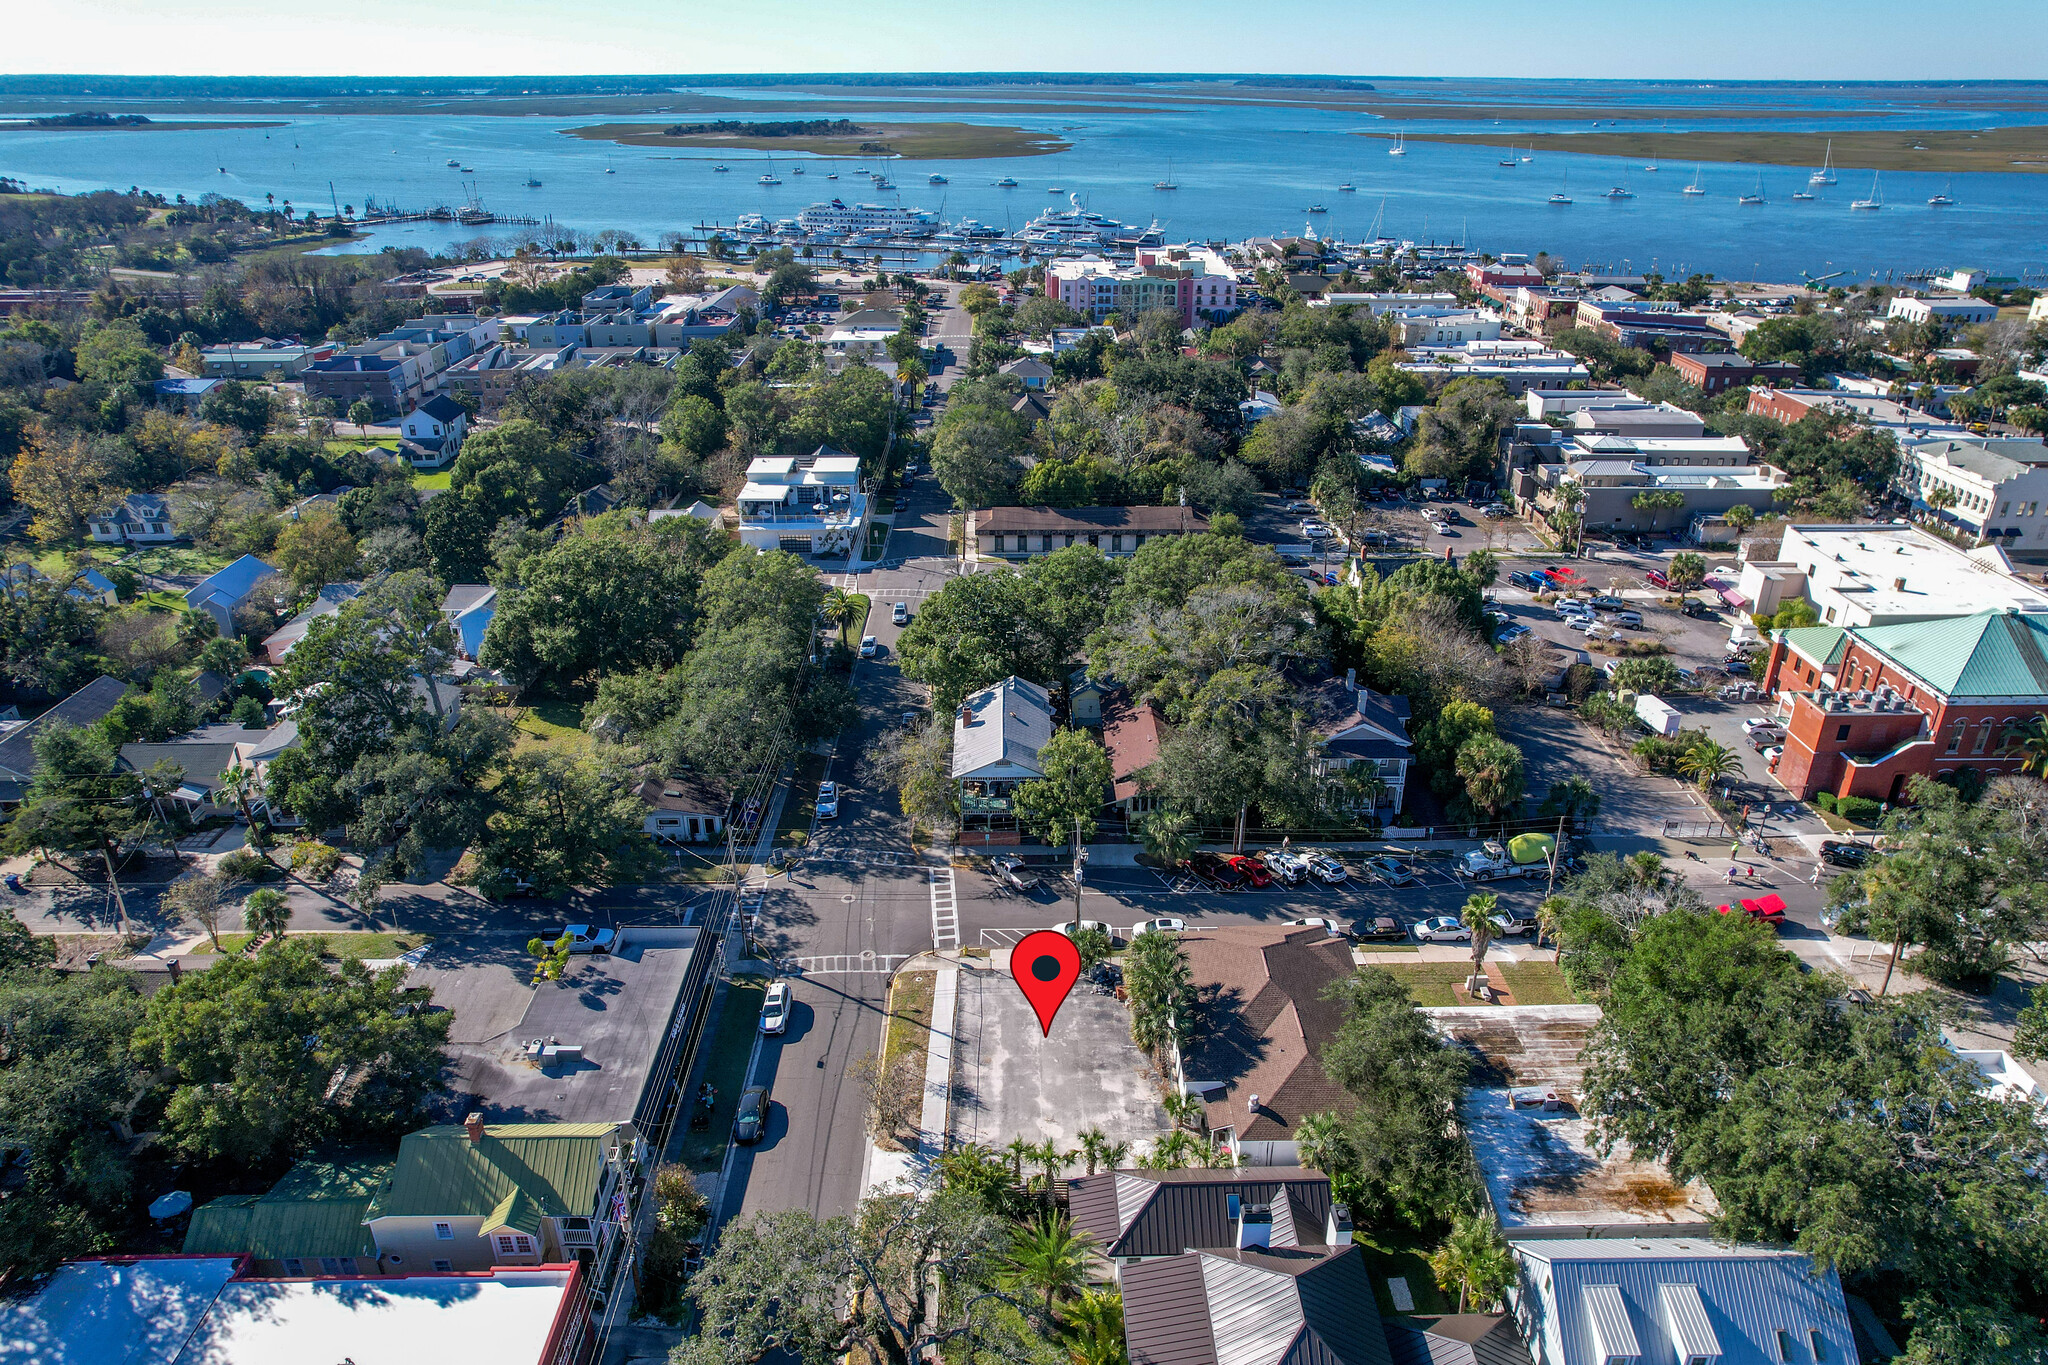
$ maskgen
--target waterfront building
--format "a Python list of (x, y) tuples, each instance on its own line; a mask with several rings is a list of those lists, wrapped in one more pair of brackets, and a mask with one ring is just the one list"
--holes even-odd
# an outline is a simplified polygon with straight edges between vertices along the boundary
[(1915, 324), (1934, 323), (1945, 327), (1985, 323), (1995, 320), (1998, 310), (1996, 305), (1965, 295), (1938, 294), (1922, 296), (1898, 295), (1891, 299), (1886, 315), (1888, 319), (1902, 319)]
[(1093, 254), (1046, 264), (1046, 294), (1098, 322), (1115, 312), (1128, 320), (1149, 309), (1171, 309), (1190, 327), (1202, 317), (1225, 318), (1237, 310), (1237, 276), (1220, 255), (1204, 247), (1179, 246), (1137, 251), (1135, 264), (1122, 265)]

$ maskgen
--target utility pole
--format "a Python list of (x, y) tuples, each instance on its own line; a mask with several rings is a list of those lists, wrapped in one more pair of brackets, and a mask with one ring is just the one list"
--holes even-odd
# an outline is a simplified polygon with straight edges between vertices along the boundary
[(1075, 907), (1074, 911), (1073, 930), (1076, 935), (1080, 932), (1082, 917), (1082, 897), (1086, 864), (1088, 855), (1080, 836), (1080, 818), (1077, 814), (1075, 821), (1074, 853), (1072, 871)]

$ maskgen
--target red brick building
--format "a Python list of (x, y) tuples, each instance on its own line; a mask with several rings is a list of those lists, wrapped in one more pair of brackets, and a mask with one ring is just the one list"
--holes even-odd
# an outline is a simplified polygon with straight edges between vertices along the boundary
[(1670, 363), (1685, 381), (1699, 388), (1709, 397), (1716, 396), (1731, 388), (1757, 383), (1794, 383), (1802, 376), (1799, 366), (1790, 362), (1754, 362), (1739, 354), (1730, 352), (1694, 353), (1674, 351)]
[(1970, 767), (1986, 778), (2017, 771), (2023, 756), (2013, 750), (2014, 732), (2048, 709), (2048, 614), (2005, 609), (1961, 617), (1857, 628), (1817, 626), (1777, 632), (1764, 676), (1765, 688), (1776, 691), (1788, 738), (1776, 770), (1780, 782), (1803, 799), (1821, 792), (1898, 802), (1910, 776), (1940, 777)]

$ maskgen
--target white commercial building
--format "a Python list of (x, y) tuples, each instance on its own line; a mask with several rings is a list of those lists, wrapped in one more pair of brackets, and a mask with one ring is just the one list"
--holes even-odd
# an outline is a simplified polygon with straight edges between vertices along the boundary
[(807, 457), (759, 457), (749, 464), (746, 483), (738, 497), (740, 540), (758, 550), (781, 550), (803, 555), (838, 555), (857, 551), (866, 523), (870, 499), (861, 486), (860, 461), (856, 456), (823, 445)]
[(1903, 443), (1897, 485), (1914, 501), (1915, 509), (1989, 540), (2001, 540), (2006, 549), (2048, 554), (2048, 445), (2038, 441), (1989, 443), (1975, 439), (1946, 438)]
[(1398, 367), (1432, 384), (1465, 377), (1498, 379), (1511, 393), (1520, 394), (1534, 388), (1556, 389), (1591, 378), (1588, 370), (1576, 357), (1530, 340), (1481, 340), (1454, 346), (1412, 348), (1409, 360)]
[(1450, 293), (1347, 292), (1332, 292), (1308, 301), (1307, 306), (1313, 308), (1353, 307), (1363, 309), (1376, 316), (1420, 310), (1455, 310), (1459, 305), (1458, 295)]
[(1804, 596), (1815, 609), (1822, 624), (1845, 627), (1880, 626), (1969, 615), (1988, 610), (2048, 611), (2048, 593), (2013, 576), (2004, 552), (1993, 545), (1966, 552), (1916, 527), (1891, 525), (1787, 525), (1775, 560), (1745, 562), (1737, 587), (1749, 611), (1774, 614), (1785, 601)]
[(1903, 319), (1916, 324), (1933, 322), (1945, 325), (1958, 325), (1984, 323), (1995, 319), (1998, 310), (1996, 305), (1965, 295), (1901, 296), (1892, 298), (1887, 313), (1888, 318)]
[(1399, 311), (1389, 314), (1398, 343), (1404, 347), (1442, 347), (1499, 340), (1502, 321), (1496, 314), (1475, 310), (1425, 308)]

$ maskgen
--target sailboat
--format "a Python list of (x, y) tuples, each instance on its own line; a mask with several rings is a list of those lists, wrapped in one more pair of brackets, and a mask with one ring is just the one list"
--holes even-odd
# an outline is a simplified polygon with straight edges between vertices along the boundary
[(1518, 166), (1519, 162), (1514, 154), (1514, 150), (1511, 145), (1509, 149), (1509, 155), (1505, 158), (1499, 160), (1498, 165), (1504, 167), (1513, 167)]
[(1809, 183), (1818, 186), (1825, 186), (1837, 183), (1837, 177), (1832, 167), (1831, 158), (1832, 143), (1830, 138), (1825, 146), (1823, 167), (1812, 173), (1809, 178)]
[(1533, 145), (1530, 154), (1525, 154), (1520, 156), (1519, 160), (1524, 163), (1528, 163), (1533, 161)]
[(716, 173), (726, 173), (730, 170), (724, 163), (714, 164), (712, 170)]
[(1406, 152), (1405, 145), (1405, 131), (1397, 131), (1393, 144), (1389, 149), (1388, 154), (1394, 156), (1405, 156)]
[(772, 158), (766, 158), (767, 168), (762, 175), (758, 178), (757, 183), (763, 186), (776, 186), (783, 182), (773, 174), (773, 163)]
[(1650, 157), (1649, 163), (1642, 167), (1643, 171), (1654, 173), (1659, 169), (1655, 155), (1653, 150)]
[(1568, 171), (1564, 177), (1561, 189), (1549, 196), (1548, 202), (1553, 205), (1568, 206), (1574, 202), (1565, 191), (1568, 190)]
[(1946, 207), (1955, 206), (1956, 202), (1948, 192), (1953, 180), (1945, 184), (1944, 191), (1929, 197), (1927, 202), (1930, 207)]
[(1813, 201), (1817, 196), (1810, 190), (1795, 190), (1791, 196), (1794, 201)]
[(1634, 198), (1632, 190), (1627, 186), (1625, 174), (1623, 184), (1611, 187), (1603, 196), (1616, 201)]
[(530, 172), (525, 182), (525, 186), (529, 188), (538, 188), (542, 186), (542, 182)]
[(1172, 163), (1170, 158), (1166, 178), (1154, 183), (1154, 189), (1160, 191), (1168, 191), (1177, 190), (1178, 186), (1172, 179)]
[(1355, 192), (1355, 186), (1348, 182), (1340, 184), (1337, 188), (1339, 192), (1348, 193)]
[(1766, 203), (1761, 186), (1761, 175), (1759, 170), (1757, 177), (1756, 186), (1753, 192), (1739, 197), (1739, 203), (1745, 205), (1762, 205)]
[(1880, 182), (1880, 173), (1874, 171), (1872, 187), (1868, 197), (1854, 201), (1850, 205), (1850, 209), (1873, 211), (1881, 209), (1883, 205)]
[(1706, 192), (1701, 181), (1701, 168), (1696, 164), (1695, 180), (1683, 189), (1682, 194), (1689, 196), (1703, 196)]

